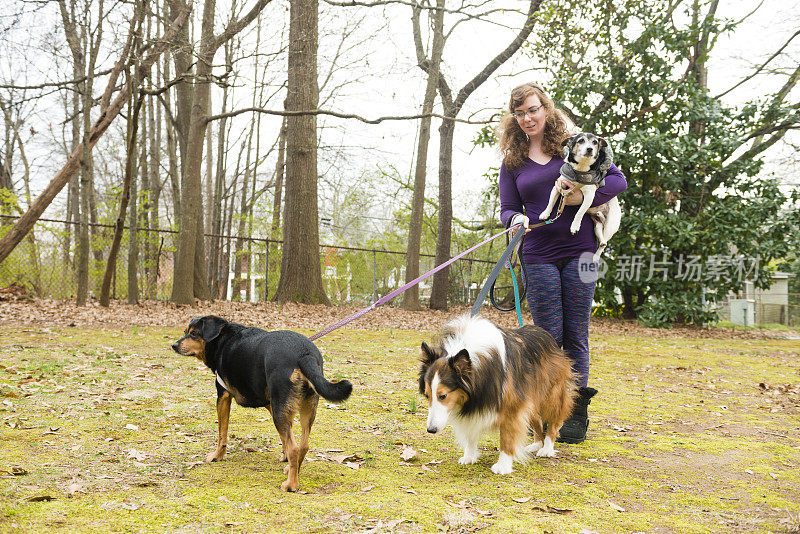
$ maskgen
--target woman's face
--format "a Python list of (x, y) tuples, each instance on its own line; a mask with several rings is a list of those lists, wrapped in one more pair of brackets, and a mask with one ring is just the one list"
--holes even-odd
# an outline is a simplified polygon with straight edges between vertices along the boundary
[(533, 94), (525, 99), (522, 104), (514, 109), (514, 114), (519, 125), (529, 138), (532, 138), (543, 135), (547, 113), (538, 96)]

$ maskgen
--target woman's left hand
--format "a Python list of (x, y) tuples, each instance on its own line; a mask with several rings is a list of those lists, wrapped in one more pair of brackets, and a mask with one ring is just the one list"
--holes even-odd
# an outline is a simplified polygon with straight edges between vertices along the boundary
[(560, 176), (556, 182), (556, 186), (558, 186), (564, 199), (565, 205), (573, 206), (582, 204), (583, 200), (583, 194), (581, 190), (575, 187), (575, 183)]

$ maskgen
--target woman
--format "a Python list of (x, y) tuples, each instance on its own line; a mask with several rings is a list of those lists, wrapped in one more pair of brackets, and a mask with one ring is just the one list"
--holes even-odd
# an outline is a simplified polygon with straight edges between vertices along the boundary
[[(564, 163), (561, 144), (569, 135), (563, 114), (538, 84), (528, 83), (513, 89), (509, 104), (509, 115), (504, 118), (499, 128), (500, 148), (503, 158), (499, 180), (501, 219), (506, 226), (522, 224), (527, 228), (531, 220), (538, 222), (540, 214), (547, 206), (551, 190), (557, 182), (565, 193), (563, 214), (552, 223), (529, 231), (525, 236), (522, 253), (527, 276), (527, 296), (534, 323), (550, 333), (572, 361), (579, 388), (579, 396), (572, 416), (561, 428), (559, 441), (578, 444), (585, 439), (588, 422), (587, 406), (597, 390), (588, 386), (589, 366), (588, 327), (596, 281), (583, 282), (579, 269), (579, 257), (585, 263), (598, 248), (590, 216), (583, 217), (579, 231), (573, 236), (568, 229), (584, 197), (579, 190), (571, 191), (570, 182), (559, 177), (559, 169)], [(612, 164), (605, 179), (605, 185), (597, 190), (592, 206), (602, 205), (627, 188), (627, 182), (618, 168)]]

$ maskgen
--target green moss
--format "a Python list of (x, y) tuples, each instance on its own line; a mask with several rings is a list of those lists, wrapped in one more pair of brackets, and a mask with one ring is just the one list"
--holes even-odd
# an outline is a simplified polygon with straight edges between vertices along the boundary
[[(0, 415), (0, 470), (19, 465), (29, 471), (25, 476), (0, 478), (0, 530), (24, 532), (58, 530), (88, 532), (150, 531), (255, 532), (350, 532), (371, 530), (379, 522), (400, 521), (408, 531), (429, 532), (446, 528), (447, 522), (466, 521), (463, 531), (485, 525), (481, 532), (577, 532), (584, 528), (605, 532), (731, 532), (734, 520), (751, 532), (766, 532), (790, 511), (798, 512), (795, 480), (800, 479), (799, 418), (796, 399), (762, 394), (757, 383), (794, 384), (800, 370), (798, 341), (600, 337), (594, 340), (593, 379), (600, 392), (591, 405), (590, 439), (582, 445), (559, 444), (556, 459), (535, 459), (503, 478), (488, 470), (497, 458), (498, 435), (488, 435), (480, 441), (482, 454), (477, 465), (460, 466), (451, 431), (432, 436), (424, 429), (427, 410), (416, 390), (419, 344), (432, 334), (397, 330), (378, 332), (342, 330), (320, 340), (328, 376), (352, 379), (357, 387), (341, 411), (321, 404), (300, 478), (303, 495), (280, 492), (284, 464), (279, 464), (280, 444), (267, 411), (235, 407), (231, 414), (229, 457), (221, 463), (196, 465), (216, 443), (213, 376), (193, 359), (178, 357), (168, 349), (181, 330), (139, 327), (134, 330), (0, 330)], [(358, 470), (333, 462), (331, 449), (362, 457)], [(400, 459), (401, 444), (417, 449), (420, 459), (407, 464)], [(571, 509), (565, 516), (534, 510), (534, 506)], [(49, 502), (25, 502), (26, 498), (44, 493), (57, 498)], [(71, 483), (81, 486), (71, 498), (66, 495)], [(625, 508), (616, 512), (608, 502)]]

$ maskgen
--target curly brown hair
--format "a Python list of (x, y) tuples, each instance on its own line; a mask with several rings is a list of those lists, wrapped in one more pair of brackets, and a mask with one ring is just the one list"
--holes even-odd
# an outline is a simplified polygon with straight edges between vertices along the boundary
[(497, 129), (497, 134), (503, 164), (509, 169), (517, 168), (523, 165), (528, 155), (530, 146), (527, 134), (522, 130), (513, 114), (515, 108), (520, 107), (529, 96), (536, 95), (544, 107), (547, 114), (545, 121), (544, 133), (542, 148), (545, 153), (555, 158), (562, 158), (561, 142), (569, 136), (567, 129), (567, 123), (563, 112), (554, 106), (553, 101), (538, 83), (526, 83), (512, 89), (508, 108), (509, 114), (503, 117)]

